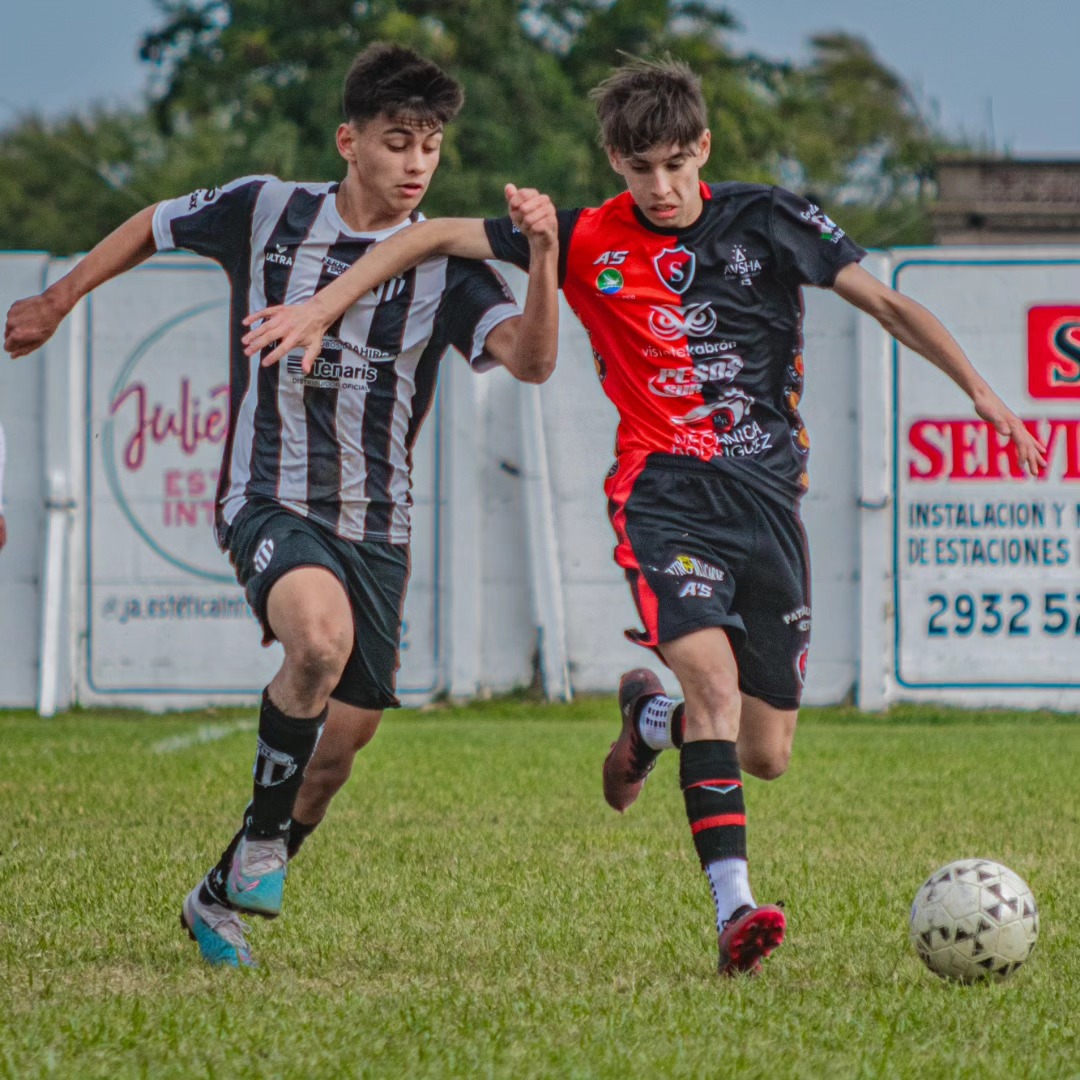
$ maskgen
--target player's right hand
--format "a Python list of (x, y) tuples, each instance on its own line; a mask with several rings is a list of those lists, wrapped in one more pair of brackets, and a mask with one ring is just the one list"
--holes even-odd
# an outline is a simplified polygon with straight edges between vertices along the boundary
[(303, 349), (302, 367), (305, 374), (309, 374), (323, 347), (323, 338), (332, 321), (314, 299), (297, 305), (275, 305), (249, 314), (242, 322), (251, 329), (242, 339), (246, 356), (250, 357), (273, 345), (272, 351), (261, 359), (261, 366), (271, 366), (292, 352)]
[(555, 207), (549, 196), (531, 188), (518, 189), (514, 184), (506, 184), (505, 194), (512, 223), (526, 236), (532, 246), (541, 250), (549, 250), (558, 247), (558, 228)]
[(47, 292), (16, 301), (8, 311), (4, 334), (4, 349), (15, 359), (29, 354), (40, 348), (50, 339), (69, 310)]

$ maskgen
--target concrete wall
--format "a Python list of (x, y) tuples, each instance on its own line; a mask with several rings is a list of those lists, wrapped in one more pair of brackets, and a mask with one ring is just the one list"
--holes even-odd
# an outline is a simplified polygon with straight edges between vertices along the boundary
[[(208, 409), (225, 373), (224, 280), (219, 271), (195, 259), (165, 255), (110, 285), (75, 312), (40, 357), (0, 365), (0, 414), (9, 435), (9, 547), (0, 558), (0, 705), (33, 705), (38, 699), (45, 580), (54, 582), (48, 676), (58, 706), (70, 700), (158, 708), (250, 699), (275, 669), (279, 654), (262, 650), (250, 614), (148, 617), (148, 603), (170, 597), (210, 612), (205, 600), (241, 596), (197, 506), (180, 522), (174, 504), (205, 501), (185, 478), (215, 471), (220, 447), (211, 440), (151, 439), (141, 461), (124, 456), (138, 427), (136, 396), (176, 410), (187, 392)], [(540, 678), (552, 693), (585, 692), (613, 690), (621, 671), (652, 659), (621, 634), (638, 620), (621, 572), (615, 566), (601, 482), (612, 460), (616, 415), (599, 386), (584, 331), (564, 306), (557, 373), (543, 388), (520, 386), (501, 369), (477, 376), (453, 353), (444, 360), (439, 393), (416, 450), (413, 564), (400, 686), (406, 702), (506, 691)], [(926, 632), (928, 613), (920, 608), (901, 629), (899, 622), (949, 577), (903, 561), (898, 516), (912, 502), (910, 425), (972, 412), (944, 375), (894, 347), (877, 325), (826, 291), (807, 290), (805, 416), (812, 438), (811, 487), (802, 507), (812, 546), (814, 629), (805, 700), (814, 704), (856, 699), (872, 707), (904, 698), (1074, 706), (1080, 696), (1069, 677), (1050, 677), (1080, 651), (1080, 634), (1051, 634), (1058, 616), (1044, 618), (1024, 640), (967, 642), (952, 621), (945, 636)], [(1067, 314), (1080, 289), (1080, 251), (932, 249), (870, 256), (865, 266), (940, 311), (974, 359), (1024, 417), (1062, 427), (1051, 501), (1080, 507), (1080, 471), (1072, 478), (1065, 421), (1079, 409), (1067, 377), (1048, 402), (1032, 398), (1030, 309), (1055, 305)], [(1022, 501), (1046, 481), (942, 479), (935, 501)], [(66, 268), (33, 254), (0, 257), (0, 304), (34, 291)], [(998, 687), (986, 672), (1001, 647), (1014, 667), (1030, 649), (1039, 678)], [(1068, 558), (1054, 574), (1080, 578), (1080, 508), (1055, 534)], [(1040, 609), (1058, 578), (1035, 575), (1020, 583)], [(74, 509), (52, 511), (53, 533), (45, 528), (50, 475), (60, 502), (70, 493)], [(977, 574), (955, 586), (980, 597), (997, 579)], [(45, 552), (49, 534), (63, 565), (48, 579)], [(512, 285), (523, 290), (524, 275), (507, 268)]]

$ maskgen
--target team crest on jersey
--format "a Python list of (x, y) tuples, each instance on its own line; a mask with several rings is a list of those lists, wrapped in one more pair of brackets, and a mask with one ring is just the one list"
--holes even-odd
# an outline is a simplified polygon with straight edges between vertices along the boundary
[(800, 686), (804, 686), (806, 681), (809, 645), (804, 645), (796, 657), (794, 666), (796, 676)]
[(653, 265), (660, 280), (667, 288), (680, 295), (686, 292), (693, 280), (696, 267), (696, 255), (681, 244), (674, 248), (664, 250), (653, 258)]

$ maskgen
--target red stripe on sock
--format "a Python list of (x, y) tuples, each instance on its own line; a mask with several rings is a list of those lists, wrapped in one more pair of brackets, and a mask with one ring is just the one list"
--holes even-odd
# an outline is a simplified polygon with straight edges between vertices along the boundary
[(727, 787), (743, 787), (742, 781), (738, 779), (709, 779), (696, 782), (689, 785), (685, 790), (704, 786)]
[(691, 833), (696, 834), (707, 829), (728, 826), (746, 826), (746, 814), (727, 814), (705, 818), (691, 824)]

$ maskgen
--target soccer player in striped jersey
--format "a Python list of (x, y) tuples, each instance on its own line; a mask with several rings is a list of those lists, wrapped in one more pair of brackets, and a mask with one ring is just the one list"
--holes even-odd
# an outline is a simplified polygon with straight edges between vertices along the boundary
[[(781, 188), (745, 183), (705, 184), (699, 174), (711, 151), (705, 104), (697, 78), (682, 63), (639, 61), (621, 67), (594, 92), (604, 145), (628, 190), (595, 209), (559, 211), (559, 284), (588, 333), (602, 386), (620, 413), (615, 462), (604, 485), (622, 567), (645, 627), (630, 638), (655, 650), (678, 677), (686, 700), (671, 700), (648, 668), (627, 672), (620, 683), (622, 730), (602, 768), (605, 798), (619, 812), (635, 801), (660, 751), (676, 747), (692, 839), (715, 898), (721, 972), (754, 971), (784, 937), (785, 916), (775, 905), (756, 906), (747, 875), (743, 771), (771, 781), (788, 766), (805, 673), (811, 621), (808, 556), (798, 503), (807, 485), (808, 439), (797, 409), (803, 386), (801, 287), (831, 288), (949, 375), (1032, 474), (1044, 465), (1044, 450), (983, 380), (942, 325), (925, 309), (887, 287), (858, 265), (864, 253), (820, 208)], [(294, 348), (316, 350), (324, 328), (358, 294), (435, 252), (532, 265), (528, 244), (511, 219), (432, 221), (383, 245), (305, 306), (255, 313), (249, 351), (280, 340), (268, 363)]]
[(437, 66), (399, 45), (374, 44), (358, 55), (344, 83), (344, 120), (335, 137), (347, 171), (341, 183), (295, 183), (254, 175), (145, 208), (95, 247), (68, 275), (40, 296), (15, 303), (8, 315), (4, 346), (15, 358), (41, 347), (82, 295), (162, 249), (185, 248), (220, 262), (231, 282), (229, 423), (216, 501), (216, 531), (269, 641), (276, 639), (284, 646), (285, 662), (262, 696), (252, 797), (241, 827), (217, 863), (183, 902), (182, 921), (209, 963), (239, 966), (253, 962), (238, 910), (273, 917), (280, 911), (288, 854), (320, 820), (328, 798), (347, 778), (355, 752), (374, 735), (383, 710), (395, 706), (402, 608), (409, 571), (411, 448), (433, 400), (439, 361), (451, 345), (478, 371), (501, 364), (520, 380), (542, 383), (554, 367), (557, 321), (555, 210), (545, 198), (508, 188), (509, 207), (533, 254), (524, 313), (497, 272), (482, 263), (441, 255), (422, 262), (342, 309), (310, 354), (268, 367), (244, 354), (244, 316), (268, 305), (303, 302), (343, 274), (363, 253), (422, 219), (418, 207), (439, 161), (443, 129), (463, 105), (462, 88)]

